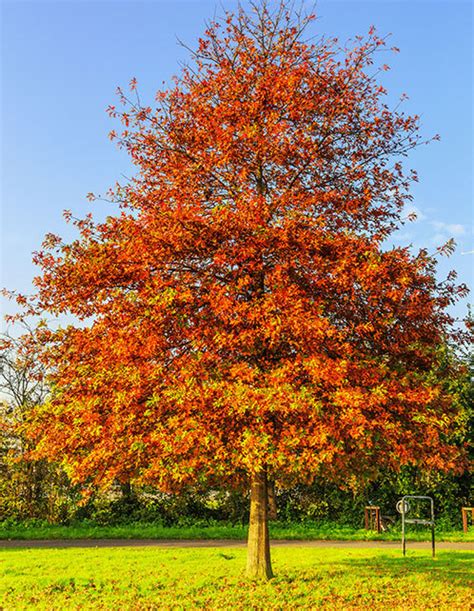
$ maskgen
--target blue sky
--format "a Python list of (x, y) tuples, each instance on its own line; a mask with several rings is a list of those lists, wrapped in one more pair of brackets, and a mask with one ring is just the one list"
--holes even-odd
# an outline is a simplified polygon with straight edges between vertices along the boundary
[[(101, 193), (131, 171), (127, 157), (106, 136), (115, 125), (106, 115), (105, 108), (116, 101), (115, 88), (137, 77), (142, 98), (151, 102), (155, 91), (179, 71), (179, 62), (187, 59), (189, 53), (177, 44), (176, 36), (192, 46), (219, 5), (232, 10), (234, 1), (185, 0), (128, 1), (124, 0), (32, 2), (4, 0), (1, 4), (2, 56), (1, 115), (2, 123), (1, 180), (2, 215), (1, 224), (2, 260), (0, 285), (29, 293), (35, 269), (31, 262), (31, 252), (39, 248), (44, 234), (50, 231), (72, 238), (71, 230), (62, 220), (62, 209), (71, 209), (77, 217), (91, 210), (100, 216), (114, 211), (103, 204), (90, 204), (85, 197), (88, 192)], [(384, 75), (384, 83), (395, 100), (404, 91), (410, 96), (405, 108), (422, 116), (423, 132), (427, 137), (439, 132), (442, 141), (415, 150), (410, 158), (410, 167), (417, 168), (421, 182), (413, 188), (414, 204), (419, 213), (418, 221), (403, 228), (391, 241), (434, 249), (452, 236), (458, 243), (457, 253), (441, 264), (440, 273), (455, 268), (461, 280), (474, 289), (473, 266), (473, 249), (472, 6), (471, 1), (365, 1), (319, 0), (315, 9), (320, 18), (312, 25), (311, 34), (337, 35), (342, 41), (357, 34), (365, 34), (373, 23), (380, 34), (392, 33), (392, 41), (402, 52), (387, 58), (393, 69)], [(455, 313), (462, 316), (466, 310), (466, 301), (456, 307)], [(12, 305), (2, 302), (3, 311), (11, 311)]]

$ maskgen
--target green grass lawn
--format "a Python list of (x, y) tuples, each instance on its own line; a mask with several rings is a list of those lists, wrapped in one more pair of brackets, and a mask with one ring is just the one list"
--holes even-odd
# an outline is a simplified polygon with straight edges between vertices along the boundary
[(119, 610), (221, 608), (252, 609), (318, 608), (333, 609), (468, 609), (470, 602), (473, 552), (440, 551), (436, 559), (431, 559), (428, 551), (410, 551), (405, 559), (400, 552), (372, 549), (277, 548), (272, 551), (275, 578), (266, 583), (250, 582), (244, 576), (245, 548), (166, 549), (148, 548), (4, 549), (0, 551), (0, 608), (9, 609), (115, 609)]
[[(246, 526), (216, 525), (167, 527), (155, 524), (135, 523), (117, 526), (102, 526), (86, 522), (69, 526), (42, 525), (0, 524), (0, 539), (36, 539), (117, 538), (198, 539), (245, 539), (247, 534)], [(331, 523), (307, 523), (294, 524), (270, 523), (271, 537), (275, 539), (332, 540), (400, 540), (399, 528), (383, 534)], [(436, 530), (436, 539), (442, 541), (474, 541), (474, 529), (470, 528), (469, 532)], [(425, 527), (416, 528), (412, 526), (408, 532), (409, 538), (413, 540), (430, 540), (430, 531)]]

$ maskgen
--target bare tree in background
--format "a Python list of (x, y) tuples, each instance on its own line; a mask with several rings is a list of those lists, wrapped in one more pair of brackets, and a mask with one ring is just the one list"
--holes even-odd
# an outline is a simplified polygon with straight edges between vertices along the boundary
[[(43, 460), (29, 460), (28, 455), (33, 445), (23, 431), (23, 426), (32, 408), (44, 403), (49, 391), (45, 378), (43, 366), (35, 356), (34, 351), (27, 353), (21, 351), (18, 341), (8, 333), (0, 335), (0, 519), (9, 517), (19, 519), (40, 517), (57, 518), (61, 495), (60, 489), (66, 484), (66, 476), (52, 465)], [(31, 331), (26, 327), (23, 331), (27, 334)]]

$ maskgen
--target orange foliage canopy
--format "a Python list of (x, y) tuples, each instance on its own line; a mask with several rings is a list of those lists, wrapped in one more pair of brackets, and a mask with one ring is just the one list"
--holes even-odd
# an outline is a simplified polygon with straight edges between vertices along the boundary
[(240, 482), (265, 465), (271, 477), (309, 479), (317, 473), (348, 482), (352, 475), (373, 476), (382, 468), (418, 461), (435, 468), (453, 468), (456, 455), (447, 438), (457, 413), (436, 372), (441, 344), (449, 337), (452, 321), (445, 308), (465, 289), (435, 281), (434, 261), (424, 250), (414, 257), (407, 248), (387, 248), (384, 241), (399, 223), (413, 174), (404, 172), (401, 160), (419, 142), (418, 119), (388, 108), (372, 58), (386, 43), (373, 32), (343, 49), (331, 38), (305, 44), (302, 33), (309, 19), (292, 20), (283, 3), (276, 15), (264, 10), (255, 19), (242, 12), (211, 24), (173, 88), (157, 93), (157, 109), (141, 105), (132, 80), (130, 100), (120, 91), (123, 109), (109, 108), (110, 114), (123, 120), (124, 132), (112, 135), (129, 153), (138, 169), (136, 177), (110, 194), (121, 209), (101, 223), (78, 219), (79, 239), (67, 245), (51, 234), (35, 258), (43, 273), (36, 279), (37, 293), (26, 309), (29, 313), (71, 314), (84, 323), (56, 330), (40, 327), (36, 336), (53, 385), (50, 401), (34, 415), (29, 431), (38, 441), (38, 454), (65, 461), (74, 479), (106, 484), (116, 478), (131, 478), (169, 489), (190, 481)]

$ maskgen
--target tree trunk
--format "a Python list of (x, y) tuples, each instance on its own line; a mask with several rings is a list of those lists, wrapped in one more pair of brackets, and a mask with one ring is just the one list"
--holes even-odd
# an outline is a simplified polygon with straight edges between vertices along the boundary
[(267, 481), (268, 503), (268, 520), (277, 520), (277, 508), (275, 494), (275, 486), (273, 481)]
[(134, 496), (130, 480), (126, 480), (125, 482), (120, 482), (120, 485), (122, 496), (127, 503), (131, 503), (133, 499)]
[(247, 561), (247, 577), (267, 580), (273, 577), (270, 555), (270, 547), (268, 525), (268, 500), (267, 479), (265, 471), (252, 475), (250, 497), (250, 520), (248, 538)]

